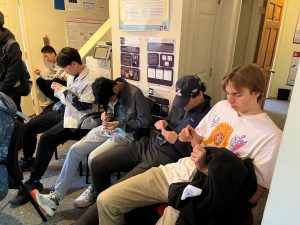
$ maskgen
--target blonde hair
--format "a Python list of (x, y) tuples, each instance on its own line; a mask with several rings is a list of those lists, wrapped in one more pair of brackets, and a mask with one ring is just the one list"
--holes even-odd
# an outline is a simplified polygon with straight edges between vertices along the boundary
[(223, 77), (221, 84), (224, 91), (228, 83), (229, 83), (234, 86), (232, 87), (238, 91), (239, 91), (243, 88), (245, 88), (249, 89), (250, 93), (256, 92), (261, 94), (260, 95), (257, 100), (260, 101), (263, 95), (265, 88), (266, 83), (265, 85), (266, 80), (264, 75), (262, 72), (256, 65), (252, 64), (247, 64), (249, 65), (245, 65), (239, 66), (233, 69)]

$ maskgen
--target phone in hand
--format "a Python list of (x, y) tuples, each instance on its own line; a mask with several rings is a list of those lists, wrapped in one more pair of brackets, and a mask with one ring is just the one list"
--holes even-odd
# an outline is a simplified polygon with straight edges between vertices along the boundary
[(166, 143), (167, 143), (167, 141), (164, 136), (160, 133), (156, 136), (156, 137), (158, 141), (159, 144), (162, 145)]

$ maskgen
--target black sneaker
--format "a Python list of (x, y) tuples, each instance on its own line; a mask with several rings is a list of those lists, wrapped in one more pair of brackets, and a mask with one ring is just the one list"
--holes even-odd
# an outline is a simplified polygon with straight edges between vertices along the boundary
[(34, 157), (30, 158), (20, 158), (22, 159), (18, 162), (19, 164), (19, 166), (22, 171), (22, 172), (31, 171), (31, 168), (34, 163), (35, 159)]
[[(26, 204), (29, 200), (28, 196), (21, 190), (19, 190), (17, 194), (14, 198), (9, 201), (12, 205), (22, 205)], [(40, 193), (43, 189), (43, 184), (38, 181), (33, 181), (29, 179), (29, 180), (25, 182), (25, 186), (26, 184), (30, 192), (35, 189), (37, 189)]]

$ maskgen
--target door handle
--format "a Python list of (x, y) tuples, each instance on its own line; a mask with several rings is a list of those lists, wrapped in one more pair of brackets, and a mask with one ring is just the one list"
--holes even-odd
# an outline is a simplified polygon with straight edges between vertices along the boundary
[(269, 72), (272, 73), (276, 73), (274, 70), (270, 69)]

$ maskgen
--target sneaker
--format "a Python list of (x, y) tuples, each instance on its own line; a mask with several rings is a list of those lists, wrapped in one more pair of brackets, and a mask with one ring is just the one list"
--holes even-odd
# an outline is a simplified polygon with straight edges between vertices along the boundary
[[(26, 204), (29, 200), (28, 196), (26, 194), (23, 190), (19, 190), (17, 194), (14, 198), (9, 201), (12, 205), (22, 205)], [(25, 182), (25, 186), (26, 184), (29, 190), (30, 191), (34, 189), (36, 189), (40, 191), (40, 193), (43, 189), (43, 185), (38, 181), (32, 181), (30, 178), (29, 180)]]
[(26, 157), (22, 158), (21, 159), (18, 163), (19, 163), (19, 166), (22, 172), (31, 171), (31, 168), (34, 163), (35, 159), (34, 157), (30, 158), (24, 158)]
[(59, 199), (55, 196), (54, 192), (50, 192), (50, 194), (40, 194), (40, 192), (38, 190), (34, 189), (31, 193), (34, 199), (42, 210), (42, 211), (46, 213), (47, 215), (52, 216), (54, 215), (55, 211), (59, 204)]
[(92, 204), (96, 201), (97, 195), (98, 195), (96, 191), (94, 191), (91, 185), (78, 197), (78, 198), (74, 200), (74, 206), (80, 208), (86, 207)]

